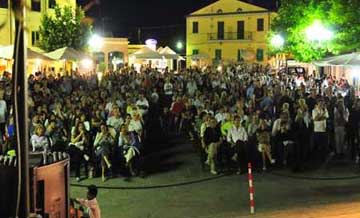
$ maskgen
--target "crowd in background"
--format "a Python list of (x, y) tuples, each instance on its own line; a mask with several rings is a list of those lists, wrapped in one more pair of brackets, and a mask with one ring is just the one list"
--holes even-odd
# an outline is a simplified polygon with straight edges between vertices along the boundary
[[(132, 68), (125, 68), (118, 72), (108, 72), (100, 80), (95, 76), (51, 76), (41, 73), (29, 77), (29, 88), (28, 103), (29, 107), (30, 147), (31, 153), (56, 151), (69, 153), (76, 179), (80, 180), (83, 166), (86, 177), (101, 176), (104, 181), (113, 174), (126, 172), (133, 176), (138, 175), (142, 164), (142, 155), (147, 138), (151, 136), (154, 123), (158, 123), (161, 130), (165, 133), (174, 132), (190, 139), (199, 153), (202, 166), (213, 174), (229, 170), (239, 173), (246, 172), (247, 162), (252, 162), (256, 168), (265, 170), (274, 165), (278, 167), (288, 166), (295, 171), (306, 170), (309, 162), (311, 166), (322, 163), (330, 158), (346, 158), (359, 162), (359, 138), (360, 102), (355, 96), (354, 89), (344, 80), (324, 76), (317, 78), (311, 75), (293, 75), (272, 73), (271, 68), (259, 65), (240, 64), (225, 66), (221, 68), (187, 69), (177, 73), (165, 71), (160, 73), (155, 69), (143, 69), (140, 74)], [(2, 79), (2, 89), (0, 105), (0, 130), (3, 135), (1, 153), (5, 153), (14, 148), (14, 121), (12, 113), (11, 80), (6, 74)]]

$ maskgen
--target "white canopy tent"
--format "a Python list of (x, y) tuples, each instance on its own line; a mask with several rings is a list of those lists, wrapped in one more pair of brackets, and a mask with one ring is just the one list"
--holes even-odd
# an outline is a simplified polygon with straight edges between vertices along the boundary
[(163, 55), (162, 55), (156, 51), (153, 50), (146, 46), (133, 53), (130, 57), (130, 58), (141, 59), (163, 59)]
[(327, 58), (325, 58), (319, 61), (315, 61), (314, 64), (318, 66), (360, 66), (360, 52), (355, 52), (353, 53), (347, 54), (329, 57)]
[(165, 59), (180, 60), (185, 60), (184, 58), (177, 54), (177, 53), (167, 46), (164, 48), (159, 48), (158, 51), (161, 55), (163, 55)]
[(75, 61), (76, 60), (80, 60), (86, 58), (90, 59), (92, 58), (88, 55), (82, 52), (80, 52), (72, 48), (68, 47), (64, 47), (51, 52), (44, 54), (47, 56), (53, 59), (58, 60), (71, 60)]
[[(11, 60), (9, 59), (13, 59), (14, 47), (13, 45), (8, 45), (10, 46), (6, 46), (0, 47), (0, 58), (6, 59)], [(27, 58), (30, 59), (41, 59), (51, 61), (56, 60), (52, 58), (40, 53), (33, 50), (29, 48), (27, 48)]]

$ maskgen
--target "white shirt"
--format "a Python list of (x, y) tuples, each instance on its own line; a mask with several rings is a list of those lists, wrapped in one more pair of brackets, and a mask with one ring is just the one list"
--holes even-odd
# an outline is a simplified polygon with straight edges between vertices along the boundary
[(245, 142), (248, 141), (248, 135), (244, 127), (240, 126), (238, 129), (234, 124), (228, 132), (227, 137), (227, 141), (230, 143), (235, 143), (240, 140), (241, 141)]
[[(136, 107), (137, 105), (141, 114), (142, 115), (146, 114), (148, 110), (149, 106), (149, 103), (147, 99), (145, 98), (144, 97), (141, 101), (141, 99), (137, 100), (136, 105)], [(148, 109), (143, 109), (142, 107), (146, 107)]]
[(223, 121), (225, 118), (225, 113), (218, 113), (215, 115), (215, 119), (216, 119), (218, 123)]
[(137, 133), (141, 133), (143, 126), (142, 128), (142, 124), (140, 120), (136, 120), (132, 119), (129, 124), (128, 127), (128, 131), (136, 131)]
[[(326, 119), (330, 118), (329, 117), (328, 112), (326, 108), (322, 110), (320, 110), (316, 107), (315, 107), (312, 112), (312, 118), (314, 121), (314, 132), (326, 132)], [(315, 121), (315, 117), (321, 114), (322, 114), (325, 119), (319, 121)]]
[(107, 125), (112, 127), (118, 131), (119, 131), (121, 126), (124, 122), (123, 118), (122, 117), (118, 117), (118, 118), (114, 116), (112, 116), (108, 118), (106, 123)]
[(164, 84), (164, 89), (165, 95), (172, 95), (173, 93), (173, 85), (171, 83), (167, 82)]
[(4, 100), (0, 100), (0, 123), (4, 123), (6, 122), (6, 118), (7, 106), (5, 101)]

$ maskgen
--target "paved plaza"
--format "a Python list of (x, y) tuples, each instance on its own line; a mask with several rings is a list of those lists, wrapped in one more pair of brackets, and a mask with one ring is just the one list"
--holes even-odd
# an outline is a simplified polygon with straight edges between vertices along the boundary
[[(173, 137), (168, 142), (158, 146), (161, 151), (148, 155), (145, 165), (146, 176), (142, 178), (136, 178), (129, 180), (122, 178), (115, 178), (103, 183), (100, 178), (91, 179), (76, 183), (73, 178), (72, 183), (81, 185), (94, 184), (111, 188), (100, 189), (98, 197), (102, 210), (103, 217), (108, 218), (138, 218), (142, 217), (151, 218), (239, 218), (247, 217), (266, 218), (274, 217), (281, 218), (341, 217), (348, 218), (360, 216), (360, 178), (356, 179), (360, 172), (355, 165), (349, 162), (333, 161), (326, 167), (300, 174), (294, 174), (287, 170), (275, 169), (265, 173), (255, 172), (254, 176), (255, 188), (256, 214), (252, 216), (249, 215), (249, 204), (248, 183), (246, 175), (226, 175), (212, 176), (201, 168), (198, 155), (193, 147), (188, 141), (178, 137)], [(71, 186), (72, 197), (84, 195), (86, 188)], [(348, 180), (313, 180), (312, 177), (321, 178), (356, 177)]]

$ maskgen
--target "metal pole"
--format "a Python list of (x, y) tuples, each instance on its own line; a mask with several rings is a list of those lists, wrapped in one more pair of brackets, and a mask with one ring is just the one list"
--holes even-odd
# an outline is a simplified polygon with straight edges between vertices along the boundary
[(16, 126), (16, 148), (19, 165), (17, 165), (19, 173), (18, 178), (19, 188), (17, 210), (16, 212), (17, 217), (25, 218), (29, 217), (30, 210), (29, 185), (29, 165), (28, 161), (29, 155), (28, 149), (29, 144), (28, 124), (27, 120), (28, 116), (27, 101), (27, 88), (26, 65), (26, 46), (25, 22), (26, 18), (25, 11), (26, 0), (14, 0), (14, 10), (16, 15), (15, 20), (15, 40), (14, 47), (13, 84), (14, 106)]

